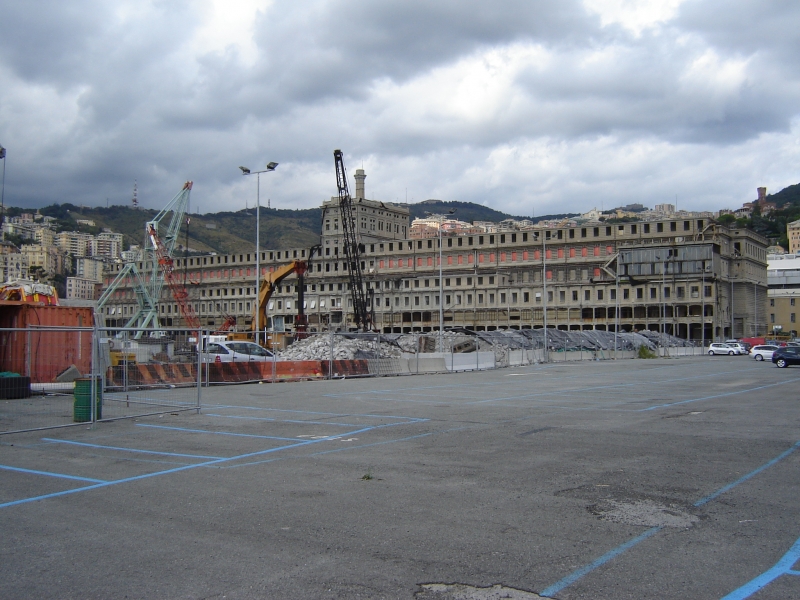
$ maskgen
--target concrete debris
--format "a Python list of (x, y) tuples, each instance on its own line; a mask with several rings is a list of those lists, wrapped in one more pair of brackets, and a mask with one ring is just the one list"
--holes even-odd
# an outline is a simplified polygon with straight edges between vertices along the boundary
[[(497, 364), (504, 364), (511, 350), (528, 350), (543, 349), (545, 342), (544, 329), (501, 330), (474, 332), (462, 329), (455, 329), (439, 333), (379, 334), (336, 333), (333, 337), (329, 334), (314, 334), (303, 340), (299, 340), (278, 354), (279, 358), (289, 360), (336, 360), (395, 358), (419, 354), (438, 353), (451, 354), (494, 351)], [(636, 351), (642, 345), (653, 351), (660, 347), (693, 347), (695, 343), (669, 335), (651, 331), (643, 331), (635, 333), (603, 331), (599, 330), (569, 331), (547, 328), (547, 345), (551, 352), (589, 352), (612, 351), (616, 348), (621, 351), (630, 350)]]

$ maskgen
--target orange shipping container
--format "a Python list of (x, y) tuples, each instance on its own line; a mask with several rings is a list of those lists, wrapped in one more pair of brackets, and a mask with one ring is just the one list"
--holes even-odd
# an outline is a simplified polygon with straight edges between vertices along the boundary
[[(53, 383), (59, 374), (73, 365), (84, 375), (91, 373), (91, 353), (92, 331), (55, 331), (47, 329), (52, 327), (81, 328), (93, 328), (93, 309), (89, 307), (44, 306), (18, 302), (0, 302), (0, 371), (11, 371), (31, 378), (32, 383)], [(17, 328), (29, 331), (4, 331)]]

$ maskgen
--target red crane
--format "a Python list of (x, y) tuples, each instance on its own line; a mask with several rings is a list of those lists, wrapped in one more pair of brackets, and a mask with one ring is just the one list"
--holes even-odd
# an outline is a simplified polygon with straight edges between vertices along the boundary
[(148, 234), (153, 244), (158, 262), (174, 299), (178, 305), (181, 313), (187, 324), (192, 329), (201, 330), (201, 323), (188, 299), (188, 293), (185, 286), (180, 282), (177, 276), (173, 271), (174, 263), (165, 246), (159, 237), (153, 224), (151, 222), (148, 226)]

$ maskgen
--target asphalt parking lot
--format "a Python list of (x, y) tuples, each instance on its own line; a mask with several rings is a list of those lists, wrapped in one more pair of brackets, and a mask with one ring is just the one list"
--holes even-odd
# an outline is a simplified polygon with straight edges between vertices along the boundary
[(798, 494), (800, 479), (799, 367), (782, 369), (744, 357), (697, 357), (692, 358), (561, 363), (473, 373), (218, 387), (203, 391), (203, 410), (85, 426), (0, 436), (0, 596), (4, 598), (395, 598), (399, 599), (512, 598), (724, 598), (783, 599), (800, 597)]

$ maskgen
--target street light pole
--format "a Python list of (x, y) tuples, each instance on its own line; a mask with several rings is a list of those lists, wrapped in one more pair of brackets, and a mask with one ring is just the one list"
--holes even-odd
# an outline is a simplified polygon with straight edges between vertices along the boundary
[(252, 172), (248, 168), (240, 166), (243, 176), (257, 174), (257, 190), (256, 233), (256, 276), (255, 299), (255, 341), (258, 345), (260, 337), (260, 308), (259, 304), (260, 292), (260, 173), (273, 172), (278, 165), (276, 162), (269, 162), (264, 170)]
[[(443, 277), (442, 239), (442, 228), (445, 215), (440, 215), (440, 220), (438, 226), (439, 261), (439, 289), (440, 293), (439, 300), (439, 351), (443, 352), (443, 333), (444, 311)], [(455, 213), (457, 209), (450, 209), (447, 213), (451, 215)], [(433, 213), (426, 212), (426, 216), (433, 216)]]
[(0, 230), (2, 230), (0, 237), (4, 243), (5, 240), (4, 221), (4, 189), (5, 185), (6, 155), (6, 149), (0, 144), (0, 160), (3, 160), (2, 185), (0, 188)]

